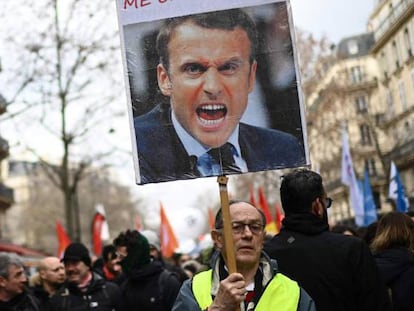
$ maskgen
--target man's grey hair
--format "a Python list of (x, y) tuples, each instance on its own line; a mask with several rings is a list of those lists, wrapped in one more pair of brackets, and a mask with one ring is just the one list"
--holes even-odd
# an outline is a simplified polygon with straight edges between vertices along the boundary
[(9, 267), (13, 265), (20, 267), (23, 267), (23, 262), (19, 256), (17, 254), (13, 253), (4, 252), (0, 252), (0, 276), (6, 278), (10, 277), (9, 276)]

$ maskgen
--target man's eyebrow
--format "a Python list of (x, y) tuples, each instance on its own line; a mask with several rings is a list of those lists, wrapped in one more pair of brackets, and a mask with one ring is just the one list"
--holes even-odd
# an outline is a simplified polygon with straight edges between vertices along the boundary
[(185, 70), (188, 66), (197, 66), (201, 68), (205, 69), (209, 66), (207, 66), (201, 62), (197, 61), (189, 61), (187, 62), (186, 62), (182, 64), (181, 64), (180, 68), (181, 70)]

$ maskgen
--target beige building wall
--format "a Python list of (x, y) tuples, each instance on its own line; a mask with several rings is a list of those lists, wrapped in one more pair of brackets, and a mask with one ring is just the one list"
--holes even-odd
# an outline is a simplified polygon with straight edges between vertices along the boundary
[[(414, 17), (414, 0), (383, 0), (377, 2), (368, 22), (368, 33), (353, 37), (343, 39), (337, 46), (335, 62), (330, 64), (311, 93), (305, 95), (308, 125), (308, 137), (312, 164), (312, 168), (319, 171), (323, 175), (328, 193), (336, 201), (330, 211), (330, 219), (331, 223), (340, 222), (353, 216), (353, 210), (350, 205), (348, 188), (341, 184), (342, 125), (347, 128), (354, 167), (358, 178), (362, 179), (366, 166), (369, 171), (371, 184), (377, 201), (381, 207), (379, 214), (393, 209), (388, 199), (389, 168), (391, 160), (396, 163), (406, 189), (406, 196), (414, 197)], [(319, 68), (323, 68), (323, 59)]]

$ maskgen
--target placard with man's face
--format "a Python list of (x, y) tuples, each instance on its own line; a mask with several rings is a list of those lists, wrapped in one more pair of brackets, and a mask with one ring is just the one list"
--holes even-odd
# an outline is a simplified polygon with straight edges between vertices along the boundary
[(137, 180), (139, 184), (287, 168), (308, 165), (309, 161), (303, 108), (300, 97), (297, 60), (295, 54), (290, 6), (287, 1), (268, 1), (248, 0), (223, 4), (219, 1), (184, 0), (174, 1), (175, 6), (169, 1), (152, 2), (146, 6), (136, 7), (135, 1), (119, 0), (118, 7), (124, 56), (130, 120)]

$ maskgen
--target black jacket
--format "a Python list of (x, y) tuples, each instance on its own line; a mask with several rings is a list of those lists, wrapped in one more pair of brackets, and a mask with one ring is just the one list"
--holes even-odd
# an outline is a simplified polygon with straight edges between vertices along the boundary
[[(123, 300), (125, 304), (125, 310), (132, 311), (167, 311), (171, 310), (180, 288), (181, 284), (175, 274), (166, 271), (159, 261), (154, 261), (149, 264), (133, 270), (127, 275), (127, 279), (121, 286)], [(160, 279), (162, 274), (163, 274), (162, 279)]]
[(414, 253), (405, 248), (392, 248), (375, 253), (374, 257), (380, 272), (387, 286), (391, 290), (392, 296), (392, 302), (394, 311), (403, 311), (414, 310)]
[(41, 311), (40, 307), (39, 302), (35, 297), (27, 292), (23, 292), (23, 293), (15, 297), (9, 301), (8, 302), (4, 302), (0, 301), (0, 310), (3, 311)]
[(34, 296), (38, 299), (40, 307), (40, 310), (45, 311), (50, 311), (52, 310), (52, 306), (51, 306), (49, 293), (45, 291), (42, 285), (38, 285), (31, 288)]
[(351, 311), (358, 310), (371, 311), (390, 310), (390, 304), (385, 287), (381, 279), (373, 258), (367, 246), (361, 239), (330, 232), (326, 221), (312, 214), (308, 213), (288, 216), (284, 219), (282, 229), (279, 234), (265, 244), (265, 250), (271, 258), (276, 258), (280, 271), (298, 282), (309, 294), (314, 300), (318, 311)]
[(123, 310), (121, 304), (121, 295), (120, 288), (116, 284), (105, 280), (97, 274), (93, 272), (93, 277), (88, 287), (86, 292), (81, 292), (76, 285), (67, 283), (61, 288), (55, 294), (51, 299), (52, 309), (54, 311), (84, 311), (88, 310), (111, 311), (115, 310), (118, 311)]

